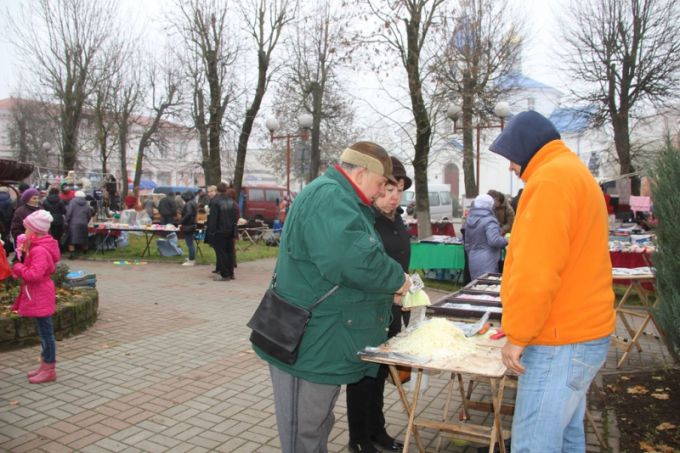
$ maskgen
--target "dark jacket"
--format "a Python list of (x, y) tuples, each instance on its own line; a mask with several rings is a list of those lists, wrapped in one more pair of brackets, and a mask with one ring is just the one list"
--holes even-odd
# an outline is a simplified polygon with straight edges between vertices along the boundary
[(236, 237), (238, 216), (235, 202), (224, 194), (217, 194), (210, 203), (209, 208), (210, 211), (207, 222), (206, 241), (210, 242), (214, 237), (219, 236), (228, 238), (232, 238)]
[(52, 226), (61, 226), (65, 224), (66, 207), (63, 201), (60, 199), (59, 194), (52, 194), (47, 197), (43, 202), (43, 208), (48, 211), (52, 215), (53, 219)]
[(86, 199), (81, 197), (75, 197), (68, 204), (66, 215), (66, 221), (68, 225), (69, 237), (69, 243), (75, 245), (86, 245), (88, 240), (88, 230), (87, 225), (94, 212), (94, 211)]
[(496, 217), (490, 209), (472, 207), (465, 224), (465, 241), (464, 246), (468, 256), (468, 260), (471, 278), (475, 279), (483, 274), (491, 272), (498, 272), (498, 265), (501, 249), (506, 246), (508, 242), (501, 234), (501, 227)]
[(385, 250), (389, 256), (400, 264), (404, 273), (408, 272), (410, 257), (410, 238), (401, 216), (402, 209), (398, 207), (394, 220), (386, 216), (376, 208), (374, 208), (375, 218), (375, 228), (382, 240)]
[(9, 232), (11, 224), (14, 211), (14, 204), (11, 198), (9, 193), (5, 192), (0, 192), (0, 222), (4, 230), (5, 231)]
[(291, 205), (282, 234), (276, 269), (277, 276), (276, 291), (285, 301), (306, 308), (335, 285), (339, 285), (339, 289), (325, 301), (315, 308), (300, 345), (298, 359), (294, 365), (286, 365), (254, 347), (260, 357), (289, 374), (316, 383), (338, 385), (356, 382), (365, 376), (376, 377), (378, 365), (362, 361), (357, 355), (358, 351), (366, 346), (377, 346), (387, 339), (386, 330), (390, 323), (393, 295), (404, 283), (404, 274), (401, 267), (387, 255), (375, 228), (375, 218), (371, 207), (363, 202), (347, 178), (335, 167), (331, 167), (327, 172), (306, 186)]
[(182, 209), (182, 216), (180, 222), (183, 230), (187, 232), (193, 232), (196, 228), (196, 219), (198, 211), (197, 203), (193, 198), (193, 194), (190, 192), (185, 192), (182, 196), (185, 201), (185, 203)]
[(15, 210), (12, 218), (11, 227), (11, 232), (12, 236), (15, 240), (21, 234), (25, 233), (25, 228), (23, 224), (23, 220), (30, 214), (42, 208), (38, 206), (32, 206), (27, 204), (23, 204)]
[(177, 208), (175, 200), (173, 195), (167, 195), (160, 200), (158, 205), (158, 209), (159, 213), (162, 217), (168, 217), (175, 216), (177, 212)]

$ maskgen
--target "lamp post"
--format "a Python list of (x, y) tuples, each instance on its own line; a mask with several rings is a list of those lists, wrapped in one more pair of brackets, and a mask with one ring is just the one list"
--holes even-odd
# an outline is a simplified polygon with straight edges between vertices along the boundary
[[(498, 102), (495, 107), (494, 110), (495, 115), (500, 118), (500, 124), (488, 124), (482, 125), (478, 120), (474, 122), (473, 126), (476, 131), (476, 175), (477, 191), (479, 192), (481, 188), (480, 179), (480, 164), (481, 160), (480, 141), (481, 129), (488, 129), (500, 127), (503, 131), (505, 118), (510, 115), (510, 108), (508, 102)], [(457, 121), (462, 112), (462, 108), (460, 105), (452, 104), (447, 108), (447, 117), (453, 121), (454, 125), (454, 133), (458, 133), (461, 128), (457, 128)]]
[(288, 132), (284, 135), (277, 136), (273, 134), (281, 127), (277, 119), (272, 117), (266, 120), (266, 126), (270, 133), (270, 138), (271, 142), (278, 139), (286, 139), (287, 143), (286, 154), (286, 190), (289, 197), (290, 197), (290, 166), (291, 144), (291, 138), (298, 138), (307, 139), (308, 130), (313, 126), (313, 117), (309, 114), (303, 114), (298, 117), (298, 123), (303, 132), (299, 134), (292, 134)]

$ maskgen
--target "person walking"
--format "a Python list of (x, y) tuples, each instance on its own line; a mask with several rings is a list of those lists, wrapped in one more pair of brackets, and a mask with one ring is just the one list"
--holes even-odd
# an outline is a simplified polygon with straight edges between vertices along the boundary
[(217, 275), (212, 279), (216, 281), (225, 281), (234, 279), (234, 238), (237, 233), (237, 208), (234, 200), (227, 196), (228, 186), (225, 182), (220, 182), (217, 186), (217, 194), (210, 203), (210, 210), (207, 227), (207, 233), (210, 237), (209, 242), (215, 251), (216, 259)]
[(48, 195), (42, 204), (43, 208), (51, 214), (53, 219), (50, 229), (50, 234), (60, 245), (64, 234), (66, 210), (66, 206), (59, 196), (60, 190), (54, 187), (49, 190)]
[(327, 452), (328, 437), (335, 421), (333, 411), (341, 385), (356, 382), (366, 376), (376, 377), (379, 365), (360, 360), (356, 353), (366, 346), (376, 346), (386, 340), (390, 317), (392, 300), (398, 302), (410, 285), (410, 280), (399, 264), (387, 255), (374, 227), (375, 218), (371, 207), (374, 200), (384, 193), (387, 177), (391, 176), (392, 164), (387, 152), (379, 145), (369, 142), (358, 142), (342, 151), (339, 164), (333, 166), (305, 187), (292, 204), (283, 230), (275, 272), (275, 292), (289, 303), (306, 308), (336, 285), (337, 290), (315, 309), (301, 342), (296, 362), (292, 364), (283, 363), (253, 345), (256, 354), (269, 364), (281, 450), (285, 453)]
[(23, 262), (16, 262), (13, 267), (12, 272), (15, 277), (21, 280), (21, 286), (19, 294), (11, 309), (22, 316), (34, 318), (41, 343), (41, 363), (37, 369), (26, 374), (30, 383), (36, 384), (54, 381), (57, 379), (56, 368), (56, 344), (53, 326), (52, 316), (56, 310), (56, 292), (54, 283), (51, 278), (60, 259), (59, 244), (49, 233), (53, 219), (50, 213), (44, 210), (38, 210), (27, 216), (23, 221), (25, 228), (25, 240), (22, 245), (21, 253)]
[(197, 203), (194, 199), (194, 194), (190, 189), (181, 194), (184, 201), (180, 223), (189, 255), (185, 262), (181, 265), (186, 266), (192, 266), (195, 264), (196, 252), (196, 248), (194, 239), (194, 235), (197, 227), (197, 216), (198, 210)]
[(508, 159), (511, 170), (526, 183), (520, 199), (506, 258), (501, 290), (503, 309), (502, 328), (508, 339), (501, 352), (503, 363), (519, 375), (512, 429), (512, 453), (541, 452), (585, 452), (584, 416), (586, 408), (586, 394), (591, 382), (606, 359), (610, 337), (615, 327), (614, 296), (612, 288), (612, 267), (608, 247), (608, 217), (601, 190), (586, 166), (576, 154), (566, 146), (553, 124), (537, 112), (527, 111), (514, 116), (490, 147), (491, 151)]
[[(357, 382), (346, 385), (347, 416), (349, 431), (349, 450), (354, 453), (378, 453), (374, 443), (387, 451), (402, 451), (403, 445), (388, 434), (385, 427), (385, 418), (383, 413), (385, 380), (388, 374), (388, 366), (381, 365), (376, 377), (366, 376)], [(407, 274), (410, 258), (410, 238), (401, 216), (403, 212), (399, 205), (403, 191), (411, 186), (411, 180), (407, 175), (403, 165), (396, 157), (391, 157), (392, 167), (392, 176), (386, 184), (384, 194), (376, 199), (373, 205), (375, 217), (375, 228), (378, 233), (388, 255), (400, 265), (403, 272)], [(403, 311), (399, 305), (392, 304), (391, 321), (388, 332), (389, 339), (401, 332), (402, 322), (408, 327), (410, 311)]]
[(501, 250), (509, 243), (501, 234), (501, 227), (493, 211), (494, 207), (494, 200), (490, 195), (482, 194), (475, 198), (465, 223), (464, 248), (467, 255), (470, 275), (471, 279), (475, 279), (486, 273), (497, 273), (499, 269), (499, 262)]
[(69, 202), (66, 213), (66, 222), (68, 230), (68, 243), (69, 259), (76, 258), (75, 251), (77, 245), (81, 252), (85, 253), (88, 249), (88, 228), (89, 220), (95, 212), (85, 198), (85, 193), (81, 191), (77, 191), (74, 198)]

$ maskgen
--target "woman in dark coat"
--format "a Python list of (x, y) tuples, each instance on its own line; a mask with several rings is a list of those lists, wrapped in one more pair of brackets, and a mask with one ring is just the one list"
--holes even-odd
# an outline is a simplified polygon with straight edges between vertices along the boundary
[(23, 224), (23, 220), (32, 213), (40, 209), (40, 192), (34, 188), (27, 188), (22, 194), (19, 201), (20, 206), (15, 211), (13, 215), (10, 229), (14, 242), (20, 234), (25, 233), (25, 228)]
[(43, 208), (49, 212), (52, 216), (53, 220), (51, 224), (49, 232), (52, 237), (60, 243), (64, 232), (65, 219), (66, 213), (66, 206), (59, 196), (60, 190), (56, 188), (51, 188), (46, 199), (43, 202)]
[(85, 194), (81, 191), (77, 191), (74, 198), (68, 205), (66, 215), (66, 220), (68, 227), (69, 238), (68, 247), (70, 254), (69, 258), (73, 260), (76, 244), (85, 253), (88, 248), (88, 223), (93, 214), (93, 209), (85, 198)]
[[(349, 431), (349, 449), (353, 452), (378, 452), (373, 443), (380, 445), (386, 451), (402, 451), (403, 445), (388, 434), (385, 428), (385, 420), (383, 412), (383, 397), (385, 382), (388, 372), (387, 366), (382, 365), (376, 378), (366, 377), (356, 383), (347, 385), (347, 411)], [(407, 274), (410, 258), (410, 239), (401, 215), (403, 211), (399, 206), (402, 192), (411, 186), (411, 180), (406, 174), (403, 164), (392, 156), (393, 176), (386, 184), (385, 195), (377, 199), (373, 205), (376, 219), (375, 228), (381, 238), (387, 254), (401, 265), (403, 271)], [(393, 304), (392, 309), (392, 322), (389, 327), (388, 338), (393, 337), (401, 331), (403, 319), (404, 325), (408, 325), (410, 313)]]

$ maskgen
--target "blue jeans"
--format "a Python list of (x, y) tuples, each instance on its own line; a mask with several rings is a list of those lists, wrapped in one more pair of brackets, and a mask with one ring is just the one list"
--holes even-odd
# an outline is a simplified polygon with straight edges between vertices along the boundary
[(520, 361), (526, 370), (519, 378), (516, 402), (512, 428), (512, 442), (511, 449), (513, 453), (522, 453), (533, 452), (540, 453), (561, 452), (568, 453), (585, 452), (584, 416), (586, 407), (586, 394), (591, 382), (606, 359), (609, 342), (609, 337), (596, 340), (560, 346), (527, 346)]
[(56, 343), (54, 333), (52, 317), (49, 316), (45, 317), (35, 318), (37, 330), (41, 340), (42, 349), (41, 356), (45, 363), (55, 363), (56, 359)]
[(185, 241), (188, 251), (189, 256), (188, 259), (193, 261), (194, 260), (195, 260), (196, 251), (194, 239), (194, 232), (185, 232), (185, 238), (184, 236)]

